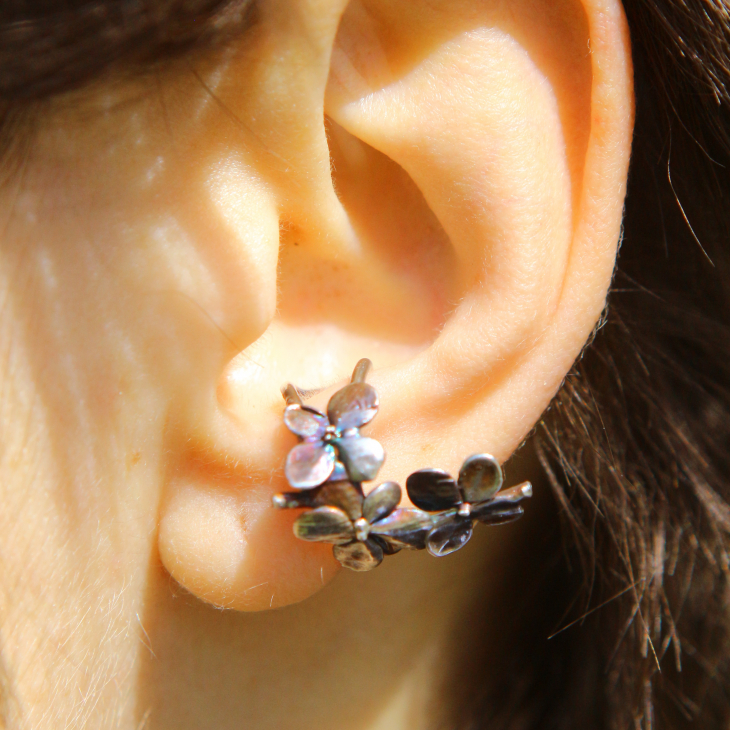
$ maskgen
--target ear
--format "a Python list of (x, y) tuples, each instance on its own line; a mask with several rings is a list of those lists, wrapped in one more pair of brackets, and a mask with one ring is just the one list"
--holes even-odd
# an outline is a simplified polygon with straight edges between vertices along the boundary
[[(226, 324), (249, 344), (225, 369), (213, 400), (190, 399), (171, 438), (171, 467), (162, 504), (159, 546), (164, 565), (182, 585), (214, 604), (252, 610), (299, 601), (318, 589), (337, 570), (327, 547), (298, 542), (291, 533), (292, 516), (270, 509), (271, 494), (285, 488), (281, 466), (295, 439), (281, 427), (280, 386), (290, 380), (303, 388), (326, 389), (313, 400), (320, 407), (360, 357), (371, 357), (382, 407), (368, 433), (382, 442), (389, 457), (378, 478), (403, 482), (411, 471), (428, 465), (454, 471), (468, 454), (485, 450), (505, 461), (531, 431), (589, 337), (604, 307), (619, 241), (632, 129), (632, 76), (627, 29), (619, 0), (516, 0), (507, 4), (451, 0), (417, 4), (404, 0), (353, 0), (345, 11), (326, 2), (307, 5), (296, 23), (278, 2), (264, 15), (256, 44), (222, 72), (215, 92), (233, 116), (251, 127), (250, 170), (237, 179), (226, 164), (211, 170), (206, 185), (244, 221), (269, 222), (258, 263), (278, 252), (278, 275), (271, 262), (257, 292), (262, 299), (279, 298), (253, 336), (247, 334), (245, 313)], [(263, 206), (244, 195), (254, 179), (264, 181), (268, 203)], [(235, 280), (221, 290), (236, 291)], [(279, 240), (270, 232), (281, 224)]]

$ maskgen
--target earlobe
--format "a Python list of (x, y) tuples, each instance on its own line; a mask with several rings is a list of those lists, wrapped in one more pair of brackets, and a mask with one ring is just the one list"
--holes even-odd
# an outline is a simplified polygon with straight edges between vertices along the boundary
[(326, 545), (309, 545), (307, 550), (300, 550), (292, 530), (295, 515), (283, 515), (271, 508), (271, 492), (259, 496), (253, 488), (243, 500), (240, 495), (242, 480), (234, 485), (212, 478), (206, 469), (194, 476), (185, 469), (167, 485), (168, 496), (162, 510), (158, 541), (161, 560), (172, 576), (189, 591), (203, 600), (219, 607), (240, 610), (265, 610), (298, 602), (328, 583), (338, 569)]
[[(418, 6), (386, 0), (351, 3), (343, 16), (333, 50), (328, 87), (316, 113), (291, 122), (291, 135), (329, 115), (333, 186), (355, 238), (340, 241), (319, 217), (306, 218), (296, 192), (279, 170), (259, 170), (274, 191), (283, 228), (279, 247), (278, 308), (264, 334), (229, 365), (218, 385), (216, 404), (189, 417), (180, 427), (161, 511), (160, 554), (171, 574), (195, 594), (215, 604), (253, 611), (297, 601), (318, 590), (337, 569), (326, 546), (297, 542), (291, 532), (293, 517), (269, 508), (272, 493), (285, 490), (283, 462), (292, 440), (282, 427), (279, 388), (287, 379), (305, 387), (327, 388), (314, 399), (320, 408), (358, 358), (369, 355), (377, 365), (372, 380), (381, 396), (381, 413), (370, 429), (389, 454), (377, 481), (403, 481), (415, 469), (434, 466), (456, 473), (467, 454), (488, 451), (503, 462), (526, 437), (560, 385), (599, 318), (611, 278), (620, 228), (632, 129), (631, 67), (627, 34), (619, 1), (516, 2), (494, 8), (454, 1)], [(298, 169), (293, 177), (306, 180), (306, 170)], [(282, 104), (281, 88), (271, 103)]]

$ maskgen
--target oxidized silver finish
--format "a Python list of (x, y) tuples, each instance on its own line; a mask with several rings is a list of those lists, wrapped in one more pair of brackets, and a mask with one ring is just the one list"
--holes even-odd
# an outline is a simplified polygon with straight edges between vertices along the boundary
[(282, 391), (287, 404), (284, 414), (284, 423), (300, 440), (286, 458), (285, 473), (290, 485), (298, 491), (274, 495), (273, 504), (279, 509), (305, 508), (294, 524), (294, 534), (302, 540), (332, 543), (334, 556), (343, 566), (356, 571), (367, 571), (379, 565), (385, 557), (404, 549), (426, 549), (436, 557), (445, 556), (463, 547), (471, 537), (475, 522), (491, 525), (506, 523), (519, 518), (524, 511), (520, 503), (533, 495), (530, 482), (499, 492), (504, 480), (498, 460), (487, 454), (472, 455), (464, 461), (457, 479), (440, 469), (420, 469), (406, 479), (406, 490), (414, 507), (399, 507), (403, 490), (396, 482), (384, 482), (365, 495), (362, 484), (375, 479), (385, 459), (384, 449), (376, 440), (361, 435), (359, 430), (376, 416), (379, 404), (377, 392), (364, 380), (372, 363), (364, 358), (357, 364), (350, 383), (333, 395), (329, 402), (326, 415), (304, 404), (296, 387), (290, 384)]
[[(288, 385), (283, 394), (288, 404), (284, 413), (284, 424), (302, 441), (291, 450), (286, 460), (285, 473), (290, 485), (296, 489), (312, 489), (331, 479), (339, 480), (346, 478), (358, 483), (374, 479), (383, 463), (385, 455), (381, 445), (376, 440), (360, 436), (359, 429), (371, 421), (377, 413), (379, 404), (376, 390), (364, 382), (354, 381), (333, 395), (328, 404), (327, 415), (302, 404), (298, 392), (294, 386)], [(368, 367), (359, 366), (352, 378), (365, 376)]]

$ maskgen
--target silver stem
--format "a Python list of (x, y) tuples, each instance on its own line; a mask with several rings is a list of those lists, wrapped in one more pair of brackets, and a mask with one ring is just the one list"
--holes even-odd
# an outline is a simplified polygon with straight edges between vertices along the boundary
[(364, 358), (359, 361), (355, 367), (351, 380), (352, 383), (360, 383), (364, 382), (372, 366), (372, 362), (368, 358)]
[(282, 394), (285, 400), (287, 405), (304, 405), (300, 394), (297, 388), (293, 384), (289, 383), (282, 390)]

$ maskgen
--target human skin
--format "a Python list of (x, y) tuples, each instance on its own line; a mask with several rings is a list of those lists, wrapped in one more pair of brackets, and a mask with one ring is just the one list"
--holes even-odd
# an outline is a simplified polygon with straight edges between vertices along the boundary
[[(265, 0), (252, 27), (223, 49), (134, 80), (106, 81), (53, 103), (39, 115), (34, 137), (0, 189), (0, 365), (3, 393), (0, 426), (0, 644), (7, 685), (2, 691), (9, 727), (228, 728), (426, 728), (426, 699), (443, 681), (466, 615), (498, 616), (510, 570), (532, 520), (483, 534), (459, 554), (438, 561), (424, 554), (399, 555), (370, 575), (341, 575), (328, 546), (297, 542), (290, 531), (294, 514), (271, 510), (271, 495), (285, 487), (282, 464), (295, 440), (282, 425), (280, 386), (288, 381), (319, 392), (310, 401), (321, 407), (361, 357), (371, 357), (382, 410), (368, 429), (389, 454), (378, 479), (400, 481), (417, 468), (434, 465), (454, 473), (467, 455), (485, 450), (505, 461), (527, 437), (593, 330), (604, 306), (618, 244), (632, 129), (631, 65), (621, 5), (613, 0), (419, 3)], [(529, 459), (518, 457), (509, 474), (534, 477)]]

